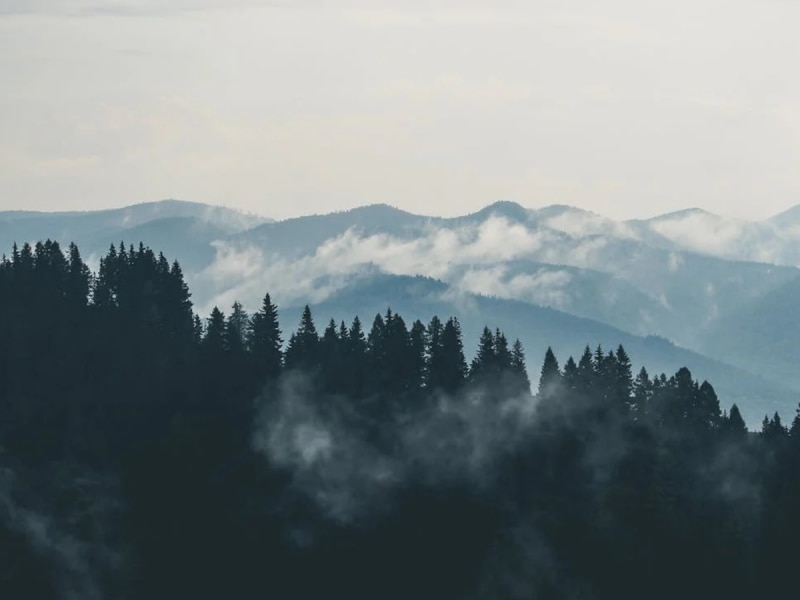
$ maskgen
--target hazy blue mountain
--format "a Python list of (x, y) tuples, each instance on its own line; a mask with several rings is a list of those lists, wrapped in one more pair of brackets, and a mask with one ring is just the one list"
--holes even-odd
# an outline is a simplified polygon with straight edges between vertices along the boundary
[(789, 229), (797, 227), (800, 227), (800, 203), (768, 219), (769, 223), (780, 229)]
[(738, 310), (720, 319), (708, 332), (701, 347), (705, 351), (741, 368), (756, 370), (764, 376), (800, 392), (800, 370), (798, 366), (798, 342), (800, 335), (800, 276), (775, 289)]
[(767, 220), (761, 221), (751, 221), (720, 216), (700, 209), (685, 209), (645, 220), (628, 221), (627, 225), (642, 239), (647, 239), (649, 244), (669, 249), (676, 249), (705, 254), (731, 260), (759, 262), (790, 266), (800, 266), (800, 206), (796, 206)]
[(155, 250), (162, 252), (168, 257), (181, 257), (180, 262), (185, 272), (191, 274), (203, 269), (215, 259), (216, 253), (213, 241), (227, 238), (228, 232), (210, 222), (193, 217), (169, 217), (158, 219), (118, 231), (120, 239), (115, 243), (108, 232), (103, 232), (93, 236), (88, 234), (80, 245), (83, 254), (88, 258), (94, 259), (106, 254), (111, 243), (118, 245), (122, 240), (127, 244), (137, 244), (142, 241)]
[[(318, 329), (322, 329), (330, 318), (349, 324), (357, 313), (367, 332), (376, 314), (385, 314), (387, 307), (401, 314), (409, 326), (417, 318), (427, 323), (433, 315), (458, 317), (464, 334), (465, 352), (470, 359), (476, 348), (483, 325), (503, 330), (511, 340), (518, 337), (525, 347), (532, 380), (536, 380), (546, 348), (550, 345), (563, 365), (570, 354), (577, 359), (588, 343), (593, 349), (600, 343), (607, 351), (622, 343), (638, 368), (645, 364), (652, 374), (665, 372), (669, 375), (686, 365), (700, 381), (706, 379), (712, 382), (725, 408), (736, 402), (750, 426), (756, 427), (765, 413), (777, 410), (786, 415), (793, 414), (797, 404), (796, 394), (745, 371), (677, 346), (663, 338), (652, 336), (636, 336), (599, 322), (518, 301), (491, 298), (459, 292), (442, 282), (428, 278), (380, 275), (355, 279), (346, 287), (325, 300), (311, 305)], [(296, 328), (302, 309), (302, 304), (281, 307), (281, 323), (284, 330), (290, 331)]]
[(263, 224), (238, 236), (236, 241), (240, 244), (255, 244), (266, 252), (289, 256), (300, 256), (312, 253), (326, 241), (354, 230), (365, 236), (381, 234), (388, 234), (400, 237), (407, 237), (419, 233), (429, 223), (440, 223), (443, 219), (415, 215), (384, 204), (375, 204), (349, 210), (320, 215), (305, 216), (281, 221)]
[(472, 265), (468, 264), (455, 266), (448, 280), (460, 290), (492, 297), (509, 298), (559, 310), (568, 313), (602, 322), (631, 333), (647, 335), (677, 320), (678, 316), (673, 309), (667, 307), (658, 299), (645, 293), (620, 277), (594, 270), (523, 260), (513, 260), (497, 265)]
[[(106, 252), (110, 243), (145, 243), (182, 262), (198, 310), (204, 314), (215, 304), (226, 310), (235, 299), (254, 309), (268, 290), (283, 306), (323, 305), (349, 293), (356, 294), (346, 307), (349, 313), (378, 309), (384, 301), (368, 304), (370, 285), (387, 285), (383, 275), (432, 277), (445, 283), (451, 300), (464, 299), (463, 309), (494, 310), (504, 299), (510, 312), (524, 305), (558, 323), (565, 313), (611, 329), (549, 327), (541, 316), (539, 330), (553, 332), (548, 341), (563, 353), (578, 353), (585, 342), (619, 343), (613, 336), (654, 334), (759, 375), (779, 375), (784, 387), (800, 389), (800, 376), (794, 376), (796, 320), (792, 301), (800, 270), (780, 264), (800, 264), (800, 207), (759, 223), (723, 218), (694, 208), (646, 220), (622, 222), (561, 204), (531, 210), (513, 202), (498, 202), (472, 214), (447, 219), (416, 215), (382, 204), (276, 222), (222, 208), (187, 202), (165, 201), (106, 211), (60, 213), (0, 212), (0, 242), (7, 253), (13, 241), (33, 241), (47, 238), (77, 242), (90, 263)], [(734, 382), (743, 376), (736, 370), (728, 374)], [(674, 370), (671, 361), (658, 369)]]
[[(392, 274), (434, 276), (465, 290), (546, 305), (602, 320), (632, 332), (665, 335), (687, 347), (697, 346), (705, 329), (722, 316), (742, 307), (797, 276), (797, 269), (732, 260), (667, 247), (664, 237), (628, 223), (619, 223), (586, 211), (558, 205), (532, 211), (511, 202), (499, 202), (471, 215), (449, 219), (418, 216), (380, 204), (328, 215), (316, 215), (267, 224), (227, 239), (230, 248), (241, 254), (261, 253), (264, 264), (280, 260), (298, 261), (296, 274), (305, 269), (348, 271), (359, 270), (368, 262)], [(547, 276), (560, 271), (561, 279), (550, 277), (550, 288), (543, 286)], [(496, 290), (490, 289), (494, 277)]]
[[(245, 214), (234, 210), (192, 202), (166, 200), (158, 202), (140, 204), (123, 208), (98, 211), (41, 213), (21, 211), (0, 212), (0, 245), (6, 253), (15, 241), (19, 244), (47, 239), (52, 239), (67, 243), (74, 241), (82, 246), (107, 245), (112, 242), (117, 243), (123, 239), (138, 243), (137, 235), (150, 235), (146, 226), (161, 220), (184, 219), (183, 223), (191, 228), (201, 224), (211, 227), (209, 234), (213, 230), (213, 237), (238, 233), (264, 223), (266, 218)], [(153, 235), (158, 236), (157, 229), (163, 231), (164, 226), (156, 226)], [(172, 230), (177, 232), (180, 228), (176, 226)], [(83, 254), (89, 255), (88, 248)]]

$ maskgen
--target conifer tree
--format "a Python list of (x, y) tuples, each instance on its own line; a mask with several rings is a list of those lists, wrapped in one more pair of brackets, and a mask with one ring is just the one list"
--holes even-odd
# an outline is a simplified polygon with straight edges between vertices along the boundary
[(222, 356), (225, 352), (226, 348), (226, 320), (224, 314), (220, 311), (218, 307), (214, 306), (210, 315), (207, 321), (205, 336), (203, 342), (203, 346), (207, 354), (216, 357)]
[(653, 385), (646, 369), (643, 365), (633, 383), (632, 401), (631, 410), (636, 420), (643, 420), (647, 414), (648, 410), (648, 406), (653, 394)]
[(346, 362), (345, 375), (346, 373), (345, 390), (350, 397), (361, 398), (366, 392), (365, 383), (367, 364), (366, 366), (367, 344), (366, 339), (360, 319), (356, 315), (352, 322), (343, 345)]
[(438, 316), (434, 315), (426, 328), (426, 337), (427, 341), (426, 354), (425, 379), (425, 387), (430, 390), (436, 389), (442, 386), (437, 377), (442, 373), (443, 356), (442, 355), (442, 341), (443, 325)]
[(615, 400), (624, 412), (631, 412), (633, 403), (632, 397), (633, 385), (632, 365), (630, 358), (621, 343), (616, 350), (616, 359), (613, 364), (614, 370), (614, 392)]
[(316, 370), (320, 367), (319, 345), (320, 341), (316, 329), (310, 307), (306, 305), (303, 311), (298, 329), (290, 338), (285, 355), (285, 364), (287, 369), (295, 369)]
[(232, 359), (241, 363), (245, 362), (245, 357), (247, 346), (247, 339), (249, 335), (250, 327), (250, 319), (240, 302), (235, 301), (226, 322), (224, 337), (226, 351), (231, 354)]
[(770, 420), (766, 415), (762, 424), (762, 436), (769, 442), (775, 442), (780, 440), (788, 435), (788, 429), (783, 424), (780, 415), (776, 411)]
[(583, 353), (578, 363), (577, 376), (578, 374), (578, 386), (581, 393), (586, 394), (593, 390), (597, 378), (595, 374), (595, 368), (593, 356), (590, 347), (586, 345)]
[(531, 393), (531, 383), (527, 371), (525, 354), (522, 344), (517, 337), (512, 347), (511, 356), (511, 369), (516, 387), (516, 393)]
[(441, 364), (435, 378), (442, 390), (448, 393), (456, 392), (463, 384), (467, 373), (467, 366), (463, 351), (463, 345), (461, 328), (458, 319), (454, 317), (449, 317), (442, 330)]
[(327, 392), (338, 394), (344, 391), (346, 382), (344, 373), (345, 359), (343, 352), (344, 342), (340, 339), (338, 330), (334, 320), (330, 319), (322, 335), (319, 346), (323, 389)]
[(558, 362), (550, 346), (546, 351), (544, 360), (540, 375), (538, 390), (539, 397), (543, 399), (548, 399), (554, 397), (559, 390), (561, 379), (561, 374)]
[(512, 359), (507, 339), (504, 333), (499, 330), (499, 328), (495, 330), (494, 344), (496, 367), (500, 372), (510, 371)]
[(425, 325), (419, 320), (415, 320), (409, 332), (409, 353), (410, 367), (408, 375), (409, 379), (409, 389), (416, 391), (422, 388), (425, 382), (426, 370), (426, 351), (427, 345)]
[(800, 404), (797, 409), (791, 425), (789, 431), (790, 435), (794, 438), (800, 440)]
[[(165, 330), (168, 335), (181, 342), (188, 342), (193, 337), (193, 306), (189, 289), (184, 277), (183, 270), (176, 259), (169, 267), (168, 272), (164, 272), (162, 287), (162, 297), (161, 308), (163, 315)], [(163, 256), (162, 268), (166, 268), (168, 263)]]
[(91, 281), (91, 272), (89, 268), (83, 261), (77, 245), (72, 242), (69, 247), (69, 261), (66, 290), (70, 305), (75, 308), (82, 308), (86, 306), (89, 300)]
[(575, 362), (573, 357), (569, 356), (564, 366), (562, 380), (567, 391), (574, 392), (579, 389), (579, 371), (578, 366)]
[(744, 438), (747, 434), (747, 428), (744, 420), (737, 405), (734, 403), (731, 407), (730, 411), (727, 417), (723, 422), (723, 428), (726, 433), (735, 438)]
[(260, 310), (253, 315), (248, 342), (254, 366), (254, 375), (259, 383), (276, 378), (280, 373), (283, 361), (282, 340), (278, 317), (278, 308), (272, 301), (268, 292), (262, 302)]
[(476, 381), (487, 378), (497, 374), (499, 370), (497, 367), (497, 355), (495, 345), (495, 337), (488, 327), (484, 327), (479, 342), (477, 353), (471, 364), (469, 372), (469, 377), (471, 381)]
[(719, 401), (716, 393), (712, 385), (707, 381), (703, 381), (698, 390), (697, 401), (697, 415), (698, 425), (707, 430), (712, 430), (719, 429), (721, 425), (721, 411)]
[(193, 319), (193, 341), (196, 346), (198, 346), (202, 344), (205, 333), (205, 327), (202, 320), (199, 315), (194, 314)]

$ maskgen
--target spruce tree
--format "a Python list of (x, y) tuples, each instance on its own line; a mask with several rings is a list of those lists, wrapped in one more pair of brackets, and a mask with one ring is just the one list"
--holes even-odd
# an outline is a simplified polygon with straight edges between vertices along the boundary
[(298, 329), (290, 338), (285, 355), (285, 364), (287, 369), (299, 369), (315, 371), (320, 367), (319, 344), (319, 337), (317, 333), (310, 307), (306, 305), (303, 311)]
[(441, 382), (438, 378), (442, 372), (443, 359), (442, 350), (442, 341), (443, 325), (438, 316), (433, 316), (426, 329), (426, 337), (427, 341), (426, 354), (425, 377), (425, 387), (430, 390), (433, 390), (441, 387)]
[(231, 354), (232, 360), (244, 363), (250, 328), (250, 319), (240, 302), (235, 301), (231, 308), (231, 312), (226, 321), (224, 338), (226, 351)]
[(278, 308), (272, 301), (268, 292), (262, 302), (260, 310), (253, 315), (249, 336), (248, 343), (252, 358), (255, 379), (260, 383), (276, 378), (280, 374), (283, 361), (282, 340), (278, 317)]
[(414, 390), (418, 390), (422, 388), (425, 382), (426, 370), (426, 350), (427, 346), (426, 331), (425, 325), (419, 320), (415, 320), (409, 332), (409, 351), (410, 369), (408, 374), (409, 380), (409, 389)]
[(452, 393), (458, 390), (464, 383), (467, 372), (467, 366), (463, 351), (463, 344), (461, 328), (458, 319), (454, 317), (450, 317), (444, 326), (442, 331), (441, 364), (439, 372), (435, 376), (442, 390), (448, 393)]
[(632, 397), (633, 385), (632, 365), (629, 357), (623, 346), (620, 344), (617, 349), (615, 362), (613, 363), (615, 376), (614, 389), (615, 400), (623, 411), (627, 413), (632, 410), (633, 401)]
[(633, 396), (631, 408), (635, 420), (643, 420), (647, 414), (650, 400), (653, 394), (653, 385), (646, 369), (643, 365), (633, 383)]
[(222, 356), (225, 352), (226, 348), (226, 322), (225, 315), (220, 311), (218, 307), (214, 306), (210, 315), (207, 320), (205, 336), (203, 340), (203, 346), (207, 355), (212, 355), (216, 357)]
[(495, 345), (495, 337), (488, 327), (484, 327), (479, 342), (477, 353), (471, 364), (469, 372), (469, 377), (471, 381), (485, 380), (497, 374), (497, 357)]
[(511, 371), (517, 394), (524, 393), (530, 394), (531, 390), (531, 383), (527, 371), (525, 354), (522, 344), (517, 337), (512, 347), (511, 356)]
[(496, 367), (500, 372), (506, 372), (511, 370), (511, 366), (512, 358), (507, 339), (504, 333), (497, 328), (495, 332), (494, 340), (494, 344)]
[(578, 366), (575, 362), (573, 357), (569, 356), (564, 366), (562, 379), (565, 389), (574, 393), (579, 389), (579, 371)]
[(558, 362), (550, 346), (546, 351), (545, 356), (540, 375), (538, 390), (538, 396), (542, 399), (549, 399), (554, 397), (560, 390), (561, 374)]
[(730, 411), (727, 417), (723, 422), (723, 428), (726, 433), (732, 437), (737, 438), (744, 438), (747, 434), (747, 428), (744, 420), (742, 417), (737, 405), (734, 403), (731, 407)]

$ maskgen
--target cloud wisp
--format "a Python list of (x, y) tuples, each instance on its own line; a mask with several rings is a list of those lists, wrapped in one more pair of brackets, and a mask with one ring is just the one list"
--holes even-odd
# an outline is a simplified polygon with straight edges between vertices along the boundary
[[(327, 397), (314, 388), (310, 378), (300, 372), (286, 374), (279, 383), (276, 397), (263, 398), (254, 430), (253, 447), (274, 466), (292, 472), (292, 490), (310, 499), (327, 518), (343, 523), (351, 523), (391, 509), (393, 497), (409, 483), (437, 486), (465, 482), (479, 490), (492, 479), (493, 466), (503, 457), (517, 449), (534, 423), (535, 401), (531, 395), (509, 396), (497, 403), (498, 390), (475, 390), (456, 396), (438, 395), (430, 405), (408, 417), (381, 423), (381, 429), (392, 432), (392, 443), (385, 447), (366, 437), (363, 420), (345, 398)], [(382, 402), (381, 397), (366, 402)]]

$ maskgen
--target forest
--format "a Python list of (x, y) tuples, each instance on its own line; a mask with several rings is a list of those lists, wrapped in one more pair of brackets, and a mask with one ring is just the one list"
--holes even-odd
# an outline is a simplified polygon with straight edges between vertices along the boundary
[(0, 262), (0, 599), (299, 598), (566, 599), (647, 598), (733, 598), (783, 596), (796, 586), (793, 569), (800, 527), (800, 415), (773, 415), (749, 430), (735, 404), (724, 409), (712, 386), (683, 368), (670, 375), (635, 371), (625, 349), (587, 346), (562, 362), (544, 347), (540, 370), (529, 378), (524, 347), (499, 330), (485, 327), (473, 354), (466, 351), (457, 315), (408, 323), (388, 305), (384, 314), (318, 325), (308, 305), (291, 334), (279, 323), (277, 307), (266, 290), (261, 307), (251, 315), (238, 302), (203, 317), (196, 314), (180, 264), (144, 246), (113, 245), (92, 272), (74, 243), (66, 248), (51, 240), (14, 247)]

